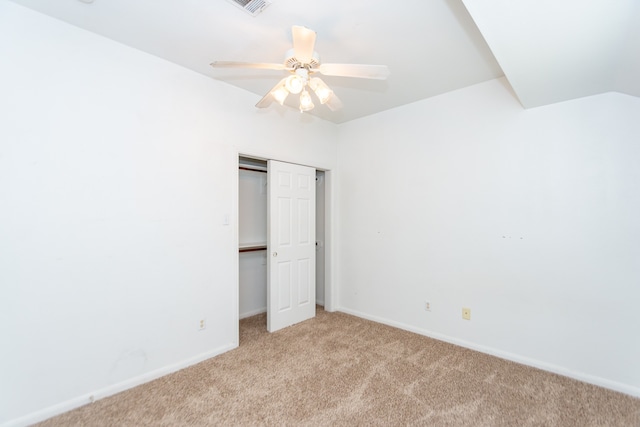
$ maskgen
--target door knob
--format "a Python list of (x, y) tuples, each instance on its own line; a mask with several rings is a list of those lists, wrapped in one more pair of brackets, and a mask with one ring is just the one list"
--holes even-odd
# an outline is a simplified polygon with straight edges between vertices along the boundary
[(277, 252), (273, 252), (273, 257), (277, 257)]

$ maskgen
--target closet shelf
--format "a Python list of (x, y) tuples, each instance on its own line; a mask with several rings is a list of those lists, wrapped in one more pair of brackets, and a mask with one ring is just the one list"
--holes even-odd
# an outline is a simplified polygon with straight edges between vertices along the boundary
[(257, 243), (240, 243), (239, 248), (239, 252), (247, 252), (265, 250), (267, 249), (267, 243), (265, 242), (259, 242)]

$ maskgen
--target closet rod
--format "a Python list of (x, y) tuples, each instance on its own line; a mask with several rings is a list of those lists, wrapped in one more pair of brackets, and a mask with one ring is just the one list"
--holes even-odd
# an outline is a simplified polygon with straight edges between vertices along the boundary
[(243, 248), (239, 249), (239, 252), (246, 252), (259, 251), (263, 251), (267, 249), (266, 247), (258, 247), (256, 248)]
[(260, 169), (256, 168), (254, 168), (243, 166), (239, 166), (240, 171), (241, 170), (254, 171), (258, 172), (267, 173), (267, 170)]

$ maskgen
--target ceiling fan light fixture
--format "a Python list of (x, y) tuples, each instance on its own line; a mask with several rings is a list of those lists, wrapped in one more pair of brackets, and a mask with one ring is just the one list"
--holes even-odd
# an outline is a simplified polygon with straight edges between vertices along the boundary
[(309, 85), (316, 95), (322, 104), (324, 104), (330, 99), (333, 94), (333, 91), (319, 78), (315, 77), (310, 79)]
[[(287, 71), (289, 74), (285, 76), (273, 87), (262, 98), (256, 105), (257, 108), (267, 108), (274, 100), (283, 106), (290, 93), (299, 94), (300, 102), (299, 108), (301, 112), (312, 110), (314, 105), (309, 92), (313, 91), (318, 100), (330, 110), (335, 112), (344, 106), (338, 96), (323, 81), (316, 77), (310, 77), (318, 73), (326, 76), (349, 77), (384, 80), (389, 74), (388, 66), (380, 65), (354, 64), (321, 64), (319, 55), (315, 52), (316, 32), (303, 26), (293, 25), (292, 30), (293, 48), (288, 50), (285, 55), (284, 63), (256, 63), (225, 61), (215, 61), (210, 64), (215, 68), (237, 68)], [(229, 0), (237, 3), (242, 6), (250, 3), (262, 1), (268, 3), (268, 0)], [(83, 1), (94, 1), (92, 0), (79, 0)]]
[(285, 86), (286, 85), (281, 85), (275, 89), (271, 92), (271, 94), (276, 101), (281, 105), (283, 105), (285, 101), (289, 94), (289, 92)]
[(297, 75), (291, 75), (286, 79), (285, 84), (286, 89), (291, 93), (296, 94), (300, 93), (303, 89), (307, 82), (301, 77)]
[(311, 97), (307, 89), (303, 90), (300, 96), (300, 103), (299, 108), (301, 112), (309, 111), (313, 109), (314, 107)]

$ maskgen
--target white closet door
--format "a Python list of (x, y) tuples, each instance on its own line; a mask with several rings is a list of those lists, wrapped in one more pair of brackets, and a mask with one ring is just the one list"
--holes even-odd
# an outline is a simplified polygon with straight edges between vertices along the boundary
[(269, 160), (268, 165), (268, 238), (269, 264), (267, 296), (268, 301), (267, 322), (267, 330), (273, 332), (315, 316), (315, 169), (308, 167)]

